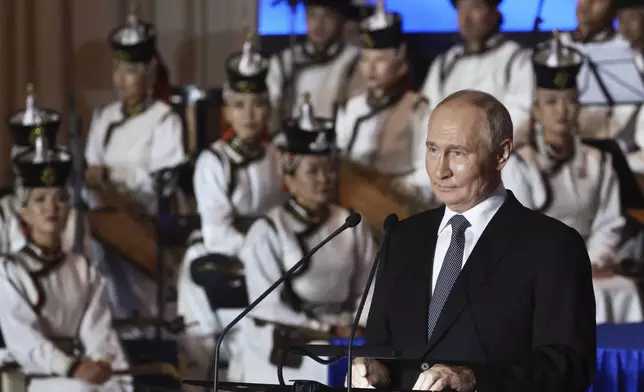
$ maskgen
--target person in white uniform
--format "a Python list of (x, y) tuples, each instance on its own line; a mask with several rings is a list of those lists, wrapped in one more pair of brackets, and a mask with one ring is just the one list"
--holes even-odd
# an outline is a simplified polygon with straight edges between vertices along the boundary
[(239, 309), (222, 309), (215, 312), (212, 308), (204, 288), (194, 282), (191, 271), (195, 260), (215, 254), (235, 259), (243, 244), (246, 233), (252, 222), (271, 208), (285, 201), (285, 195), (282, 191), (278, 149), (264, 140), (270, 113), (270, 104), (267, 91), (266, 80), (268, 61), (254, 50), (251, 39), (244, 44), (243, 52), (232, 54), (226, 61), (228, 80), (224, 87), (225, 115), (232, 131), (203, 151), (197, 159), (194, 176), (194, 184), (197, 206), (201, 219), (201, 231), (192, 235), (193, 242), (185, 254), (178, 282), (178, 314), (183, 316), (188, 328), (180, 341), (189, 376), (199, 379), (209, 376), (216, 334), (238, 313)]
[(350, 99), (347, 103), (339, 108), (336, 120), (337, 145), (346, 159), (385, 174), (394, 175), (393, 190), (404, 198), (423, 201), (424, 206), (430, 200), (431, 186), (426, 180), (424, 142), (429, 113), (428, 102), (422, 95), (407, 89), (408, 63), (406, 55), (406, 46), (404, 42), (401, 16), (397, 13), (386, 13), (383, 1), (378, 1), (374, 14), (362, 23), (362, 44), (359, 68), (368, 91)]
[[(246, 382), (274, 383), (278, 382), (276, 365), (286, 347), (336, 336), (346, 336), (369, 273), (376, 252), (374, 240), (365, 222), (353, 229), (345, 231), (322, 248), (287, 282), (270, 295), (243, 321), (239, 338), (245, 345), (244, 350), (234, 353), (228, 375), (230, 379)], [(278, 142), (284, 150), (283, 160), (284, 180), (291, 196), (288, 202), (271, 210), (265, 217), (252, 225), (240, 254), (245, 270), (249, 300), (253, 301), (309, 251), (345, 222), (350, 211), (331, 203), (334, 192), (335, 178), (333, 156), (335, 137), (331, 121), (312, 117), (304, 113), (301, 117), (286, 124)], [(284, 368), (284, 380), (302, 379), (327, 383), (327, 367), (307, 358), (287, 355)], [(364, 314), (368, 315), (368, 302)]]
[[(619, 31), (620, 35), (627, 40), (634, 53), (636, 65), (643, 76), (644, 74), (644, 1), (640, 0), (615, 0), (615, 5), (617, 14)], [(644, 153), (641, 148), (644, 147), (644, 116), (641, 115), (641, 105), (637, 105), (637, 121), (634, 121), (618, 135), (618, 140), (627, 154), (628, 163), (632, 170), (640, 174), (644, 173)]]
[[(44, 138), (43, 142), (50, 147), (56, 144), (56, 137), (60, 127), (61, 115), (53, 109), (41, 108), (37, 106), (33, 85), (29, 84), (27, 90), (26, 107), (14, 113), (9, 117), (8, 127), (11, 133), (12, 143), (11, 154), (12, 158), (34, 146), (38, 138)], [(21, 246), (24, 235), (20, 227), (20, 221), (18, 216), (19, 204), (14, 193), (1, 197), (0, 202), (0, 253), (7, 253), (19, 250), (14, 246)], [(71, 251), (74, 245), (77, 223), (77, 212), (76, 208), (71, 208), (63, 236), (63, 250)], [(84, 222), (84, 252), (88, 255), (91, 243), (91, 234), (86, 222)], [(20, 178), (16, 177), (16, 187), (19, 187)]]
[[(166, 168), (176, 167), (186, 160), (183, 146), (182, 125), (179, 117), (168, 104), (152, 96), (157, 55), (156, 48), (156, 30), (153, 25), (140, 21), (134, 14), (130, 14), (125, 25), (116, 29), (108, 36), (113, 52), (113, 83), (120, 99), (94, 112), (90, 127), (85, 154), (87, 164), (86, 183), (91, 186), (109, 181), (152, 215), (156, 212), (156, 195), (154, 189), (153, 173)], [(107, 251), (106, 258), (111, 260), (105, 271), (111, 285), (116, 285), (110, 291), (115, 309), (115, 316), (121, 318), (138, 316), (144, 318), (156, 316), (156, 282), (143, 274), (117, 255)], [(89, 204), (95, 208), (95, 201), (90, 200)]]
[(301, 0), (306, 6), (307, 35), (305, 42), (296, 43), (293, 48), (288, 48), (276, 54), (271, 58), (267, 81), (273, 111), (271, 121), (270, 131), (274, 134), (280, 131), (282, 122), (286, 119), (296, 116), (299, 103), (298, 99), (306, 92), (311, 92), (311, 100), (321, 115), (327, 118), (333, 118), (338, 104), (359, 93), (362, 87), (356, 71), (359, 48), (344, 41), (344, 26), (346, 19), (354, 17), (359, 8), (351, 4), (349, 0)]
[(16, 194), (21, 206), (19, 213), (23, 227), (27, 235), (19, 252), (3, 255), (0, 260), (0, 325), (8, 351), (27, 376), (29, 391), (132, 391), (131, 377), (111, 375), (113, 370), (126, 370), (129, 366), (120, 342), (112, 326), (112, 317), (107, 301), (105, 281), (101, 275), (84, 256), (63, 251), (61, 234), (67, 221), (68, 209), (68, 196), (66, 185), (71, 167), (71, 155), (62, 148), (49, 150), (40, 142), (36, 148), (27, 150), (14, 158), (14, 163), (21, 180)]
[[(638, 150), (637, 131), (644, 126), (644, 116), (641, 109), (641, 104), (623, 104), (618, 102), (611, 104), (607, 103), (602, 105), (592, 104), (583, 105), (580, 110), (579, 117), (579, 127), (582, 137), (599, 139), (606, 138), (616, 139), (624, 151), (629, 154)], [(620, 0), (578, 0), (576, 11), (578, 23), (577, 30), (561, 33), (561, 40), (563, 44), (574, 47), (584, 54), (596, 45), (627, 46), (628, 42), (620, 35), (615, 32), (613, 24)], [(628, 158), (632, 170), (640, 172), (644, 170), (644, 159)], [(605, 80), (610, 80), (607, 73)]]
[(578, 100), (577, 77), (584, 56), (574, 48), (563, 46), (556, 37), (541, 46), (533, 57), (536, 79), (535, 101), (533, 111), (536, 124), (531, 143), (518, 148), (515, 154), (502, 171), (504, 185), (513, 192), (522, 204), (559, 220), (576, 229), (585, 240), (595, 277), (594, 284), (597, 309), (596, 322), (633, 322), (642, 321), (642, 310), (636, 286), (630, 279), (611, 274), (610, 269), (619, 261), (618, 252), (625, 223), (620, 203), (619, 183), (609, 154), (582, 143), (578, 123), (579, 104)]
[(518, 129), (530, 121), (530, 106), (532, 101), (533, 79), (529, 53), (514, 42), (505, 38), (499, 30), (503, 20), (498, 7), (502, 0), (451, 0), (453, 5), (457, 8), (459, 33), (464, 42), (455, 45), (446, 52), (439, 55), (432, 63), (421, 91), (429, 100), (431, 110), (447, 96), (462, 89), (475, 88), (493, 95), (507, 107), (515, 127), (515, 136)]

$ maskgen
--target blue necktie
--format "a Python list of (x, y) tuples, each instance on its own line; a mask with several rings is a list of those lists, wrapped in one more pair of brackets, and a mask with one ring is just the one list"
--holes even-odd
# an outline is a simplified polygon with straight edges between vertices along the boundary
[(465, 241), (465, 231), (471, 225), (463, 215), (455, 215), (450, 220), (452, 231), (451, 241), (442, 264), (430, 302), (428, 317), (428, 342), (431, 337), (443, 308), (454, 284), (462, 269)]

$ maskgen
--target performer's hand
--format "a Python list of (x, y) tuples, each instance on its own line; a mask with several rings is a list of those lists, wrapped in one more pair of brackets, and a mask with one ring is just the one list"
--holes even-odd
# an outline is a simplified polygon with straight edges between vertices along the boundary
[(610, 277), (614, 275), (614, 272), (612, 268), (608, 267), (604, 267), (593, 264), (592, 267), (592, 277), (595, 278), (606, 278)]
[(103, 360), (99, 360), (95, 362), (97, 363), (97, 365), (102, 369), (101, 380), (99, 380), (99, 384), (102, 384), (109, 380), (112, 376), (112, 368), (110, 362)]
[(72, 377), (78, 379), (85, 381), (91, 384), (99, 385), (102, 384), (111, 377), (111, 367), (109, 363), (102, 361), (85, 361), (77, 367)]
[(92, 165), (87, 168), (85, 172), (85, 179), (88, 184), (95, 185), (99, 184), (107, 180), (108, 174), (108, 169), (104, 166), (96, 165)]
[[(367, 388), (376, 386), (386, 386), (389, 382), (389, 372), (386, 366), (377, 360), (369, 358), (363, 358), (359, 357), (354, 360), (352, 364), (352, 376), (351, 383), (352, 387), (361, 388)], [(349, 380), (345, 379), (345, 386)]]
[(420, 374), (415, 384), (412, 389), (426, 391), (439, 391), (448, 388), (462, 392), (470, 392), (475, 390), (475, 378), (473, 372), (469, 369), (465, 367), (450, 366), (438, 364)]

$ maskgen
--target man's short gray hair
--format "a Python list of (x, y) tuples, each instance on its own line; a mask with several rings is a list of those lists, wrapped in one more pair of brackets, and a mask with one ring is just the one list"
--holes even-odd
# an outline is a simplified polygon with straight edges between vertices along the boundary
[(513, 140), (513, 124), (509, 113), (506, 107), (497, 99), (492, 95), (478, 90), (468, 89), (455, 92), (440, 102), (434, 110), (450, 102), (458, 100), (469, 103), (481, 109), (486, 113), (487, 123), (486, 131), (490, 149), (495, 149), (500, 146), (503, 141), (507, 139)]

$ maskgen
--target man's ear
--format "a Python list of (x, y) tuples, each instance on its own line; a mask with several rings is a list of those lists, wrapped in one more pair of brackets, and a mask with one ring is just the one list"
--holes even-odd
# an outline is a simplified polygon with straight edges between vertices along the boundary
[(505, 139), (501, 143), (497, 157), (497, 171), (501, 171), (506, 164), (510, 157), (512, 153), (513, 145), (513, 141), (510, 139)]

